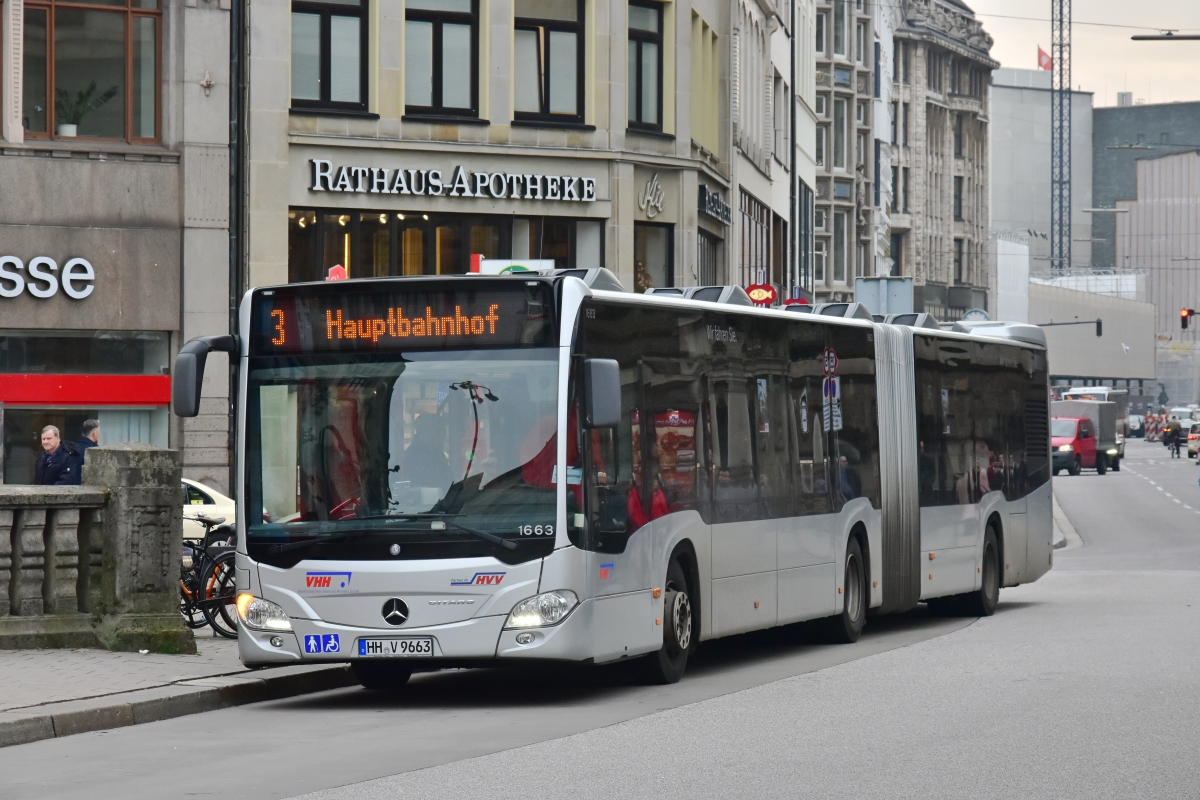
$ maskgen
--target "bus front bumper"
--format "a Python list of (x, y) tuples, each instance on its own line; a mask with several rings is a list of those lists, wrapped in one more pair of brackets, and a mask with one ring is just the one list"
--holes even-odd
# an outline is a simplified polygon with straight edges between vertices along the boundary
[(404, 659), (426, 668), (442, 662), (469, 662), (502, 659), (532, 659), (584, 661), (592, 657), (592, 643), (588, 625), (593, 604), (586, 600), (576, 606), (564, 621), (553, 627), (503, 630), (506, 616), (490, 616), (442, 625), (408, 629), (357, 628), (314, 620), (292, 619), (293, 632), (266, 632), (239, 627), (238, 643), (240, 660), (247, 666), (257, 666), (306, 663), (343, 663), (360, 658), (360, 641), (428, 637), (433, 639), (433, 656)]

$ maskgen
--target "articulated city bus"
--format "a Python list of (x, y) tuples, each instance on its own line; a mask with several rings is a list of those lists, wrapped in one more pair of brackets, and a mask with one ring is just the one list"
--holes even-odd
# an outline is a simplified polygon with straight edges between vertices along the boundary
[[(206, 352), (225, 348), (239, 357), (237, 583), (241, 658), (247, 665), (348, 661), (367, 688), (396, 688), (416, 670), (536, 659), (599, 663), (630, 659), (650, 682), (677, 682), (699, 641), (812, 619), (834, 640), (856, 641), (869, 613), (905, 612), (923, 601), (946, 613), (992, 614), (1001, 588), (1036, 580), (1052, 566), (1047, 351), (1036, 327), (1003, 324), (946, 331), (621, 291), (604, 270), (496, 276), (417, 277), (254, 288), (242, 302), (240, 336), (194, 339), (180, 352), (175, 375), (176, 413), (195, 415)], [(713, 297), (746, 297), (717, 287)]]

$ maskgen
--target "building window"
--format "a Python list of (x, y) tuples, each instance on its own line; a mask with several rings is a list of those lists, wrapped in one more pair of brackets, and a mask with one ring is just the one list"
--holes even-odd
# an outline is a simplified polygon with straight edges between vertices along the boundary
[(903, 131), (903, 146), (909, 146), (910, 136), (910, 109), (911, 107), (909, 103), (903, 103), (902, 109), (903, 111), (902, 127)]
[(581, 122), (583, 118), (583, 15), (584, 7), (583, 0), (516, 0), (514, 53), (515, 89), (515, 118), (521, 119)]
[(673, 256), (673, 225), (665, 224), (634, 222), (634, 284), (636, 293), (642, 293), (651, 288), (661, 288), (674, 286)]
[(816, 53), (820, 56), (826, 55), (827, 46), (826, 39), (826, 20), (827, 18), (825, 14), (817, 14), (815, 22), (816, 40), (815, 45)]
[(866, 29), (864, 23), (860, 22), (856, 26), (856, 37), (855, 60), (859, 65), (863, 65), (866, 45)]
[(847, 13), (846, 0), (833, 0), (833, 43), (834, 55), (843, 58), (847, 56)]
[(964, 119), (962, 114), (958, 113), (955, 117), (954, 140), (954, 153), (956, 157), (963, 157), (963, 139)]
[(771, 252), (771, 211), (767, 206), (744, 190), (740, 190), (740, 217), (741, 249), (739, 261), (740, 270), (739, 281), (743, 286), (765, 282), (770, 278), (769, 271), (772, 263)]
[(964, 178), (957, 175), (954, 179), (954, 196), (953, 200), (954, 206), (953, 211), (955, 220), (960, 221), (964, 220), (963, 211)]
[(712, 153), (719, 152), (720, 115), (718, 105), (720, 83), (719, 74), (720, 52), (718, 37), (709, 24), (693, 11), (692, 16), (692, 48), (691, 52), (692, 74), (692, 101), (691, 105), (693, 138)]
[(405, 12), (405, 109), (407, 114), (414, 114), (474, 117), (478, 115), (478, 13), (477, 0), (407, 0)]
[(869, 253), (867, 244), (860, 242), (857, 248), (858, 253), (857, 264), (857, 277), (870, 277), (869, 264)]
[(24, 7), (22, 113), (22, 124), (29, 138), (83, 138), (149, 142), (159, 139), (161, 14), (157, 0), (137, 0), (132, 7), (83, 7), (36, 0), (27, 0)]
[(833, 250), (833, 283), (843, 284), (846, 282), (847, 254), (847, 242), (848, 216), (846, 212), (839, 211), (834, 213)]
[(818, 240), (814, 246), (814, 256), (813, 273), (815, 285), (824, 285), (826, 281), (826, 265), (828, 249), (828, 244), (827, 240)]
[(944, 58), (940, 55), (928, 50), (927, 55), (927, 68), (928, 72), (927, 81), (927, 87), (932, 91), (940, 93), (943, 91), (943, 66)]
[(814, 212), (814, 229), (822, 231), (826, 230), (826, 226), (827, 214), (826, 210), (819, 209)]
[(627, 74), (628, 118), (630, 127), (659, 131), (662, 126), (662, 79), (663, 15), (661, 5), (656, 3), (635, 4), (631, 2), (628, 7), (628, 70)]
[(827, 127), (823, 126), (818, 126), (816, 132), (816, 155), (815, 159), (817, 167), (825, 167), (826, 163), (826, 137)]
[(910, 167), (903, 167), (903, 213), (910, 213), (909, 197), (910, 195)]
[(718, 276), (718, 272), (720, 261), (720, 251), (722, 240), (700, 229), (698, 243), (698, 281), (700, 285), (717, 285), (721, 282)]
[(902, 276), (903, 272), (903, 234), (896, 233), (892, 233), (890, 241), (891, 257), (892, 261), (891, 276), (896, 277)]
[(964, 243), (964, 239), (954, 239), (954, 279), (956, 283), (965, 283)]
[(867, 103), (856, 103), (856, 120), (857, 124), (862, 125), (866, 124), (867, 112)]
[(900, 196), (899, 173), (899, 167), (893, 165), (892, 170), (890, 211), (894, 213), (898, 212), (901, 208), (899, 200)]
[(846, 166), (847, 148), (847, 101), (837, 97), (834, 101), (833, 142), (833, 164), (836, 169), (844, 170)]
[(815, 102), (816, 106), (815, 110), (818, 117), (826, 117), (828, 112), (827, 109), (827, 97), (824, 95), (816, 95)]
[(366, 111), (368, 28), (365, 0), (354, 2), (315, 2), (311, 0), (293, 0), (291, 19), (291, 90), (292, 106), (296, 108), (327, 108), (350, 111)]

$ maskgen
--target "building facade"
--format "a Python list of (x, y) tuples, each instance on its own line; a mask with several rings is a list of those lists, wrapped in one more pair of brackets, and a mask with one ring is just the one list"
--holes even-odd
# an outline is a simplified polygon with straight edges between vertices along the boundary
[(817, 75), (816, 113), (820, 121), (816, 141), (818, 180), (816, 207), (813, 289), (817, 302), (852, 298), (855, 278), (875, 275), (876, 232), (879, 226), (878, 175), (880, 168), (874, 122), (879, 112), (875, 102), (881, 82), (876, 70), (883, 67), (876, 36), (877, 16), (885, 8), (867, 0), (830, 0), (818, 3), (815, 36)]
[(331, 3), (308, 0), (262, 0), (250, 9), (249, 285), (324, 280), (336, 266), (345, 267), (349, 278), (466, 273), (475, 257), (612, 269), (628, 290), (766, 280), (787, 288), (796, 232), (792, 227), (792, 60), (794, 9), (771, 0), (664, 2), (653, 0), (373, 0)]
[[(1200, 127), (1200, 102), (1162, 104), (1130, 104), (1126, 106), (1096, 108), (1094, 114), (1092, 171), (1094, 176), (1093, 203), (1100, 208), (1114, 208), (1119, 200), (1135, 200), (1138, 196), (1138, 160), (1149, 156), (1177, 153), (1200, 144), (1195, 133)], [(1116, 218), (1109, 214), (1098, 214), (1093, 221), (1090, 237), (1094, 238), (1093, 261), (1097, 267), (1129, 268), (1116, 254)]]
[(226, 375), (219, 367), (208, 371), (204, 416), (185, 426), (169, 414), (171, 365), (180, 342), (191, 336), (228, 331), (228, 11), (223, 2), (122, 2), (71, 8), (52, 0), (4, 0), (0, 7), (0, 362), (0, 413), (3, 417), (3, 482), (32, 483), (42, 426), (56, 425), (65, 439), (78, 440), (83, 419), (99, 419), (102, 443), (137, 441), (182, 449), (186, 475), (228, 489), (229, 463)]
[(988, 127), (991, 121), (988, 91), (991, 73), (999, 64), (989, 56), (992, 40), (966, 4), (952, 0), (904, 0), (902, 22), (897, 28), (893, 55), (894, 97), (891, 104), (894, 188), (890, 212), (890, 253), (893, 275), (913, 277), (915, 308), (945, 320), (957, 319), (970, 308), (986, 309), (988, 289), (989, 177)]
[[(1051, 175), (1050, 141), (1052, 72), (1045, 70), (1002, 69), (993, 72), (991, 92), (990, 167), (991, 228), (998, 234), (1015, 235), (1028, 240), (1034, 277), (1065, 273), (1052, 267), (1050, 261)], [(1072, 177), (1071, 212), (1072, 261), (1069, 269), (1088, 271), (1092, 266), (1092, 215), (1084, 210), (1092, 208), (1093, 120), (1093, 94), (1076, 90), (1072, 95), (1071, 141)]]

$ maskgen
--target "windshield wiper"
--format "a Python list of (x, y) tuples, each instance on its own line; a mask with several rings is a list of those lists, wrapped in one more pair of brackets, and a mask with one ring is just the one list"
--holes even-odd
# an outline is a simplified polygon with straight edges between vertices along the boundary
[(470, 528), (454, 521), (450, 520), (447, 525), (468, 534), (503, 547), (510, 550), (515, 550), (517, 546), (516, 542), (501, 537), (494, 534)]
[(319, 536), (309, 539), (281, 544), (271, 545), (268, 549), (268, 553), (277, 554), (313, 545), (321, 545), (344, 540), (353, 536), (375, 533), (374, 531), (347, 530), (333, 533), (324, 537)]

